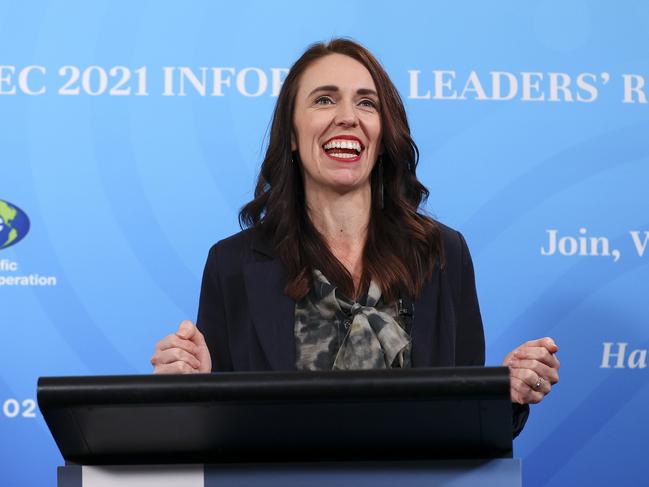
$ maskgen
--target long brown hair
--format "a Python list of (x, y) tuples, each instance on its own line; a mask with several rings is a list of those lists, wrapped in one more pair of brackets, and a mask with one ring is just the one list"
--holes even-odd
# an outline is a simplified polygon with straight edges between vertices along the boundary
[[(242, 208), (239, 217), (242, 228), (254, 226), (261, 232), (287, 270), (286, 294), (296, 301), (307, 295), (312, 282), (312, 269), (317, 268), (348, 297), (356, 296), (352, 276), (330, 250), (323, 237), (313, 225), (307, 212), (299, 156), (291, 151), (292, 120), (300, 76), (316, 60), (334, 53), (349, 56), (362, 64), (370, 73), (376, 86), (381, 108), (382, 140), (384, 151), (382, 155), (382, 176), (376, 163), (371, 175), (372, 201), (370, 220), (363, 256), (363, 273), (359, 289), (366, 289), (371, 278), (378, 283), (386, 302), (393, 302), (402, 291), (417, 297), (436, 264), (443, 265), (443, 252), (439, 227), (434, 220), (418, 212), (419, 206), (430, 194), (416, 177), (419, 151), (411, 136), (403, 103), (397, 90), (376, 58), (364, 47), (348, 39), (333, 39), (328, 44), (318, 43), (311, 45), (291, 68), (280, 91), (273, 115), (268, 146), (255, 189), (254, 199)], [(383, 199), (380, 194), (381, 177), (383, 185)]]

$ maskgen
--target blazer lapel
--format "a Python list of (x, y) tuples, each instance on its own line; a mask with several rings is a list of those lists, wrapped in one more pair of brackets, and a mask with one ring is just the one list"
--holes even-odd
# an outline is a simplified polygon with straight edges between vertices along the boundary
[(250, 262), (245, 266), (244, 277), (250, 315), (260, 343), (272, 370), (295, 370), (296, 366), (294, 324), (295, 302), (283, 293), (286, 282), (286, 273), (280, 261), (274, 258)]

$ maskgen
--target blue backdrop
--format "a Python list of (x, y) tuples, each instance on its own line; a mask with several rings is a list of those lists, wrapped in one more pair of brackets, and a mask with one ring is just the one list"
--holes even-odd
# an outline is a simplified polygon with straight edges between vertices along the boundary
[(278, 87), (290, 65), (310, 42), (348, 35), (365, 44), (382, 61), (403, 96), (421, 155), (419, 177), (431, 191), (427, 211), (465, 234), (473, 255), (491, 365), (499, 363), (507, 352), (525, 340), (550, 335), (560, 344), (561, 382), (540, 406), (533, 406), (530, 420), (514, 451), (523, 461), (526, 486), (639, 485), (647, 483), (645, 442), (649, 427), (642, 414), (649, 402), (646, 360), (648, 340), (649, 205), (645, 191), (649, 175), (649, 84), (649, 4), (640, 0), (616, 2), (551, 1), (357, 2), (331, 0), (321, 3), (274, 0), (249, 2), (169, 1), (0, 2), (0, 328), (3, 334), (0, 357), (0, 457), (3, 485), (55, 485), (55, 467), (62, 460), (34, 403), (37, 376), (150, 373), (149, 359), (156, 341), (173, 330), (181, 319), (195, 318), (201, 272), (209, 245), (237, 230), (237, 211), (251, 196)]

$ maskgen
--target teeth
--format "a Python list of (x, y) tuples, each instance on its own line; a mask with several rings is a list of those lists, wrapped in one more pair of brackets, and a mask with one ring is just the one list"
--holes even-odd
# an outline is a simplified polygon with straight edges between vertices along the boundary
[(343, 158), (354, 158), (358, 157), (357, 155), (348, 153), (331, 153), (330, 155), (334, 157)]
[(358, 141), (346, 140), (335, 139), (330, 141), (323, 146), (325, 150), (333, 149), (337, 148), (350, 149), (356, 150), (357, 152), (361, 152), (361, 145)]

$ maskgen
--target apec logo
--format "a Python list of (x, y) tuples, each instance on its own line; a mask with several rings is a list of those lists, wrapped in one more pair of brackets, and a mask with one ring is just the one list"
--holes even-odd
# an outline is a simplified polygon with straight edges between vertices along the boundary
[(30, 222), (25, 212), (16, 206), (4, 200), (0, 200), (0, 249), (6, 248), (17, 243), (26, 236), (30, 228)]

